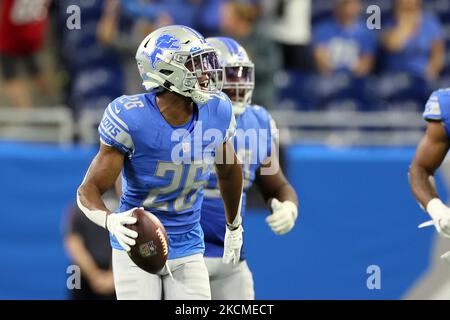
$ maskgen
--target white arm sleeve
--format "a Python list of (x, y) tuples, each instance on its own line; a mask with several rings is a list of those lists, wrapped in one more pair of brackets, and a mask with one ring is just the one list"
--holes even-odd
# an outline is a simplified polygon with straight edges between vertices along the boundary
[(78, 192), (77, 193), (77, 203), (79, 208), (91, 221), (100, 226), (106, 229), (107, 212), (100, 210), (91, 210), (83, 205), (79, 197)]

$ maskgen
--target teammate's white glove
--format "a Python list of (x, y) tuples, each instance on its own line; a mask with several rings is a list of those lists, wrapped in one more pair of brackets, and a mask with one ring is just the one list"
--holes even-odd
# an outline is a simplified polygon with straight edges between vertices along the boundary
[(274, 233), (278, 235), (282, 235), (290, 231), (294, 226), (296, 219), (298, 215), (298, 208), (293, 202), (289, 201), (280, 202), (278, 199), (274, 198), (271, 201), (272, 214), (266, 218), (266, 221)]
[(125, 225), (135, 224), (137, 220), (136, 218), (131, 216), (133, 211), (138, 208), (134, 208), (127, 211), (119, 213), (113, 213), (108, 215), (106, 219), (106, 227), (116, 238), (118, 242), (124, 250), (129, 251), (131, 250), (130, 246), (134, 246), (136, 242), (134, 239), (138, 236), (137, 232), (126, 227)]
[(447, 238), (450, 238), (450, 208), (445, 205), (440, 199), (434, 197), (427, 205), (427, 211), (433, 219), (434, 225), (437, 229), (438, 233)]
[(239, 226), (235, 229), (231, 230), (227, 225), (226, 230), (224, 242), (224, 251), (222, 261), (227, 264), (231, 263), (236, 264), (240, 261), (240, 254), (243, 243), (243, 235), (242, 237), (243, 230), (241, 222), (239, 222)]

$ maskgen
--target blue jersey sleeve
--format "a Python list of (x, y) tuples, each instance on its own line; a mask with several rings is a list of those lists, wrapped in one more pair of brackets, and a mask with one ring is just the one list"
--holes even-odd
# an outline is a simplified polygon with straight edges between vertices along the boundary
[(279, 132), (275, 121), (269, 113), (268, 115), (269, 119), (269, 123), (268, 148), (267, 157), (271, 157), (273, 150), (271, 149), (275, 146), (277, 147), (279, 144)]
[(216, 128), (220, 130), (222, 134), (223, 139), (223, 143), (227, 142), (234, 137), (236, 129), (236, 121), (235, 117), (233, 113), (232, 104), (229, 98), (225, 94), (221, 94), (214, 97), (216, 106), (216, 113), (215, 117), (216, 121)]
[(273, 151), (273, 147), (279, 145), (279, 135), (278, 130), (276, 124), (274, 120), (268, 111), (264, 107), (258, 106), (254, 106), (255, 111), (258, 115), (261, 128), (267, 130), (266, 140), (267, 150), (266, 154), (264, 159), (261, 159), (263, 163), (269, 158), (271, 157)]
[(130, 156), (133, 154), (135, 149), (132, 137), (127, 121), (126, 114), (124, 111), (123, 105), (120, 97), (109, 104), (104, 113), (98, 129), (101, 142), (109, 146), (113, 147), (121, 152)]
[(428, 121), (440, 121), (443, 123), (448, 136), (450, 137), (450, 89), (444, 89), (433, 92), (431, 95), (425, 106), (425, 110), (423, 114), (424, 119)]

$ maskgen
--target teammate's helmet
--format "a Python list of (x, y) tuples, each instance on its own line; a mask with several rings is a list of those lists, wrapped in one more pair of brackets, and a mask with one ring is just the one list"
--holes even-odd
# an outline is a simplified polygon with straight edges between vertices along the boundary
[(138, 68), (146, 90), (152, 90), (158, 88), (164, 88), (187, 97), (191, 97), (195, 102), (204, 103), (209, 100), (211, 94), (217, 93), (221, 91), (223, 71), (219, 64), (216, 52), (205, 40), (203, 36), (196, 31), (186, 26), (174, 25), (160, 28), (149, 34), (142, 42), (137, 50), (136, 57)]
[(233, 103), (233, 107), (235, 114), (240, 114), (244, 112), (247, 105), (251, 103), (252, 94), (255, 86), (254, 75), (254, 64), (249, 58), (245, 49), (233, 39), (225, 37), (213, 37), (205, 39), (211, 46), (216, 49), (219, 58), (219, 62), (225, 71), (223, 82), (223, 90), (229, 97)]

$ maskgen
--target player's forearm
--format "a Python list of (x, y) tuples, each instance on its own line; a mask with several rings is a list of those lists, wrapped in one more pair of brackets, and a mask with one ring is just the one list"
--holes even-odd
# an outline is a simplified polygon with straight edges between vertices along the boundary
[(111, 212), (106, 206), (102, 199), (103, 193), (113, 186), (123, 166), (124, 156), (122, 153), (115, 149), (102, 143), (99, 151), (93, 160), (83, 181), (77, 192), (77, 203), (80, 209), (91, 221), (104, 228), (107, 228), (107, 217)]
[[(298, 200), (297, 193), (289, 182), (286, 178), (281, 168), (274, 174), (264, 174), (263, 167), (256, 172), (256, 177), (255, 182), (259, 189), (262, 196), (266, 202), (270, 205), (272, 199), (276, 199), (281, 202), (288, 201), (293, 202), (298, 208)], [(275, 166), (279, 168), (279, 160), (277, 155), (273, 154), (269, 163), (265, 164), (264, 167), (271, 167), (274, 163), (278, 164)]]
[(102, 198), (102, 192), (93, 184), (87, 183), (83, 183), (78, 189), (77, 193), (78, 197), (77, 197), (83, 206), (91, 210), (100, 210), (105, 212), (110, 213), (110, 211), (106, 206)]
[(241, 203), (243, 184), (242, 166), (239, 164), (234, 164), (232, 165), (218, 165), (218, 181), (220, 190), (224, 204), (227, 223), (232, 225), (237, 223), (240, 219)]
[(263, 196), (267, 203), (271, 203), (270, 202), (273, 197), (281, 202), (287, 201), (291, 201), (293, 203), (298, 207), (299, 203), (297, 194), (293, 187), (287, 182), (275, 189), (272, 189), (273, 191), (269, 193), (263, 194)]
[(93, 222), (100, 226), (106, 228), (106, 223), (107, 215), (111, 213), (110, 211), (106, 206), (102, 199), (102, 193), (99, 188), (92, 184), (88, 183), (84, 183), (77, 189), (77, 203), (80, 210)]
[(434, 198), (437, 198), (438, 196), (435, 186), (432, 182), (434, 179), (434, 175), (430, 172), (423, 168), (414, 164), (410, 166), (409, 175), (409, 181), (411, 190), (418, 202), (426, 209), (428, 203)]

